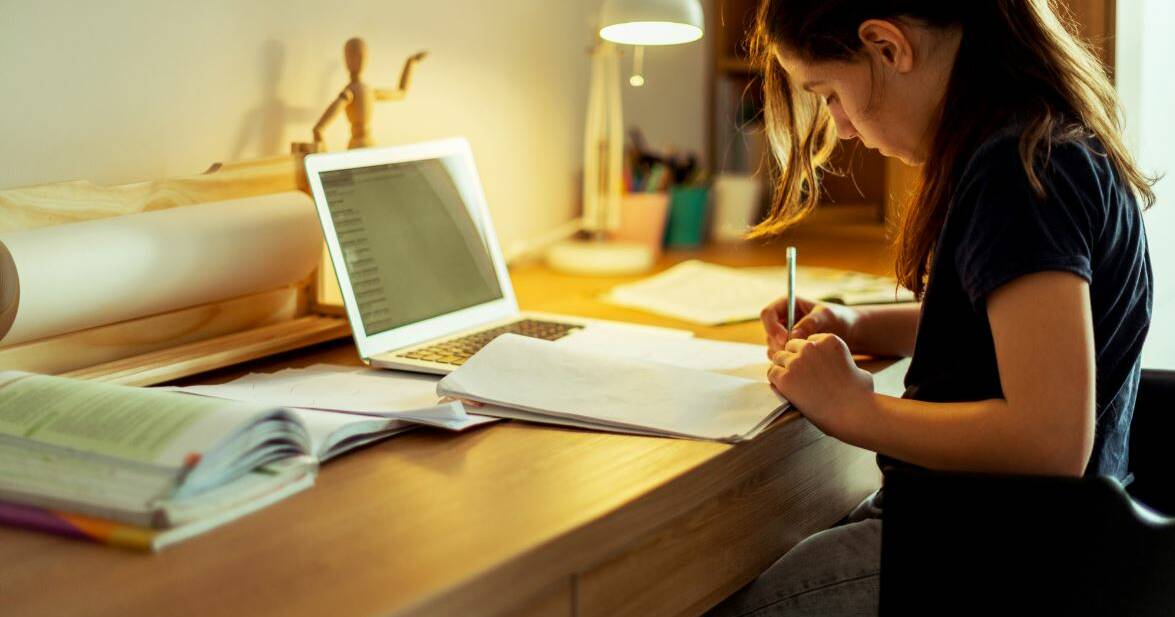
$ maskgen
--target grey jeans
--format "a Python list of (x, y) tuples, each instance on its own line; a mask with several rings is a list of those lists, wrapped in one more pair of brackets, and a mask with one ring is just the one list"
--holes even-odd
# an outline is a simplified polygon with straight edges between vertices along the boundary
[(874, 616), (878, 615), (881, 535), (880, 510), (875, 502), (876, 493), (864, 501), (850, 514), (845, 524), (819, 532), (800, 542), (756, 579), (707, 613), (708, 617), (826, 616)]

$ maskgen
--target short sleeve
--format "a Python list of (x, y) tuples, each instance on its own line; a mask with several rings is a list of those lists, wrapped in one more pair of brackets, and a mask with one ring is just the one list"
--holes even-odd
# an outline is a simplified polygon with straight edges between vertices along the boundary
[(982, 309), (988, 295), (997, 288), (1021, 276), (1044, 271), (1067, 271), (1082, 277), (1088, 282), (1092, 279), (1092, 249), (1098, 226), (1100, 197), (1096, 170), (1085, 147), (1075, 143), (1056, 145), (1041, 175), (1046, 194), (1043, 199), (1033, 191), (1021, 162), (1016, 139), (1007, 139), (992, 145), (976, 155), (963, 176), (955, 206), (966, 219), (955, 255), (955, 265), (963, 288), (975, 309)]

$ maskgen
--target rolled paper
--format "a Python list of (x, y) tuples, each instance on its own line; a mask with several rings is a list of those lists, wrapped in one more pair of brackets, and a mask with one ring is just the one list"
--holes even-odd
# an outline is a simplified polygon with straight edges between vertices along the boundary
[(312, 200), (301, 192), (286, 192), (255, 197), (207, 203), (75, 223), (0, 233), (0, 345), (6, 346), (270, 290), (300, 282), (317, 266), (321, 255), (322, 237)]

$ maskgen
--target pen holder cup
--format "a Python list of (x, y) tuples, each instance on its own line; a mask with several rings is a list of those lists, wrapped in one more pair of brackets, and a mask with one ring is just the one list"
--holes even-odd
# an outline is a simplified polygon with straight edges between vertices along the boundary
[(630, 193), (623, 196), (621, 201), (620, 226), (612, 234), (613, 239), (619, 241), (647, 245), (658, 255), (661, 251), (665, 231), (669, 200), (668, 194), (664, 192), (656, 193)]
[(664, 245), (671, 248), (687, 248), (700, 246), (705, 238), (705, 225), (709, 192), (706, 187), (676, 187), (670, 190), (670, 207)]
[(713, 188), (714, 196), (712, 226), (713, 239), (720, 242), (732, 242), (742, 240), (755, 221), (761, 206), (763, 194), (763, 180), (758, 175), (740, 174), (722, 174), (714, 181)]

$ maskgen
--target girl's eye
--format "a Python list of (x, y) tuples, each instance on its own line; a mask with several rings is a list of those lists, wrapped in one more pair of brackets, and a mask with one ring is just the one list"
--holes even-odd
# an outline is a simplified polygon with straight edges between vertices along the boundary
[(829, 105), (839, 100), (838, 96), (834, 93), (829, 95), (825, 97), (826, 104)]

